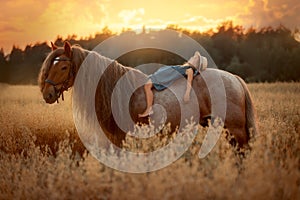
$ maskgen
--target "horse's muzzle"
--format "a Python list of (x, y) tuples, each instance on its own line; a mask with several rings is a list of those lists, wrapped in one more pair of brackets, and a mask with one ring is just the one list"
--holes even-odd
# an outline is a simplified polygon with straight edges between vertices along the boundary
[(52, 104), (53, 103), (57, 101), (58, 97), (53, 87), (49, 87), (47, 90), (43, 91), (43, 97), (46, 103)]

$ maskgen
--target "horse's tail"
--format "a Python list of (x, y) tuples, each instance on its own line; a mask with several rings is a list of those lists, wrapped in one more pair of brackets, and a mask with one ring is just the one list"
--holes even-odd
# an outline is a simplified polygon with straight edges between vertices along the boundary
[(245, 100), (246, 118), (246, 129), (248, 137), (250, 138), (252, 132), (252, 136), (256, 136), (258, 132), (257, 126), (256, 123), (255, 111), (251, 95), (249, 90), (246, 84), (243, 79), (239, 78), (241, 77), (236, 76), (237, 78), (240, 82), (244, 90), (245, 94)]

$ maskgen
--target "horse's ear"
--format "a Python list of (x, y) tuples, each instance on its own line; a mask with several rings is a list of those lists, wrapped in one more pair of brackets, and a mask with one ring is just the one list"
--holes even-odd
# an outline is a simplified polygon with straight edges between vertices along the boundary
[(67, 41), (65, 41), (64, 46), (64, 48), (66, 56), (68, 56), (70, 59), (72, 55), (71, 44)]
[(52, 41), (51, 43), (52, 51), (56, 50), (58, 48)]

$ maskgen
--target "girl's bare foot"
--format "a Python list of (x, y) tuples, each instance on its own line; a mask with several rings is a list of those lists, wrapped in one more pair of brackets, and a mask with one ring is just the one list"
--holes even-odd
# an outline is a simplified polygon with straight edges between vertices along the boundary
[(139, 114), (138, 113), (138, 117), (141, 118), (146, 117), (153, 114), (153, 112), (152, 108), (149, 109), (144, 112), (145, 113)]

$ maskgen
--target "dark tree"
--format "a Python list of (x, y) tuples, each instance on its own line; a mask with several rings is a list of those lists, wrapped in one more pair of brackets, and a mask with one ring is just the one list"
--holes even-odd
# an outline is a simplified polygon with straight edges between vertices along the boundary
[[(217, 31), (209, 30), (203, 33), (199, 31), (192, 31), (181, 28), (177, 25), (169, 25), (167, 29), (176, 31), (191, 37), (205, 48), (219, 68), (229, 71), (240, 76), (249, 82), (270, 81), (300, 81), (300, 43), (295, 40), (293, 34), (299, 30), (292, 31), (282, 25), (276, 28), (270, 27), (266, 27), (259, 29), (250, 28), (246, 30), (241, 26), (234, 26), (231, 21), (222, 23), (218, 28)], [(24, 50), (13, 45), (10, 55), (4, 55), (3, 49), (0, 50), (0, 81), (15, 84), (36, 84), (37, 76), (43, 61), (51, 50), (45, 41), (34, 45), (27, 45)], [(154, 49), (140, 49), (120, 56), (117, 60), (123, 64), (133, 67), (148, 63), (169, 64), (180, 64), (184, 62), (184, 59), (170, 52)], [(73, 44), (80, 44), (84, 49), (92, 50), (99, 44), (110, 37), (115, 35), (107, 26), (103, 30), (92, 37), (78, 39), (76, 35), (70, 35), (65, 39), (60, 36), (54, 41), (56, 45), (62, 46), (66, 39)], [(122, 45), (127, 45), (132, 46), (154, 37), (158, 34), (164, 35), (164, 30), (156, 31), (152, 30), (148, 31), (144, 28), (142, 33), (138, 34), (131, 30), (121, 33), (126, 38)], [(180, 34), (171, 38), (165, 38), (166, 44), (171, 41), (178, 46), (177, 40)], [(187, 48), (184, 44), (180, 44), (183, 48)]]

